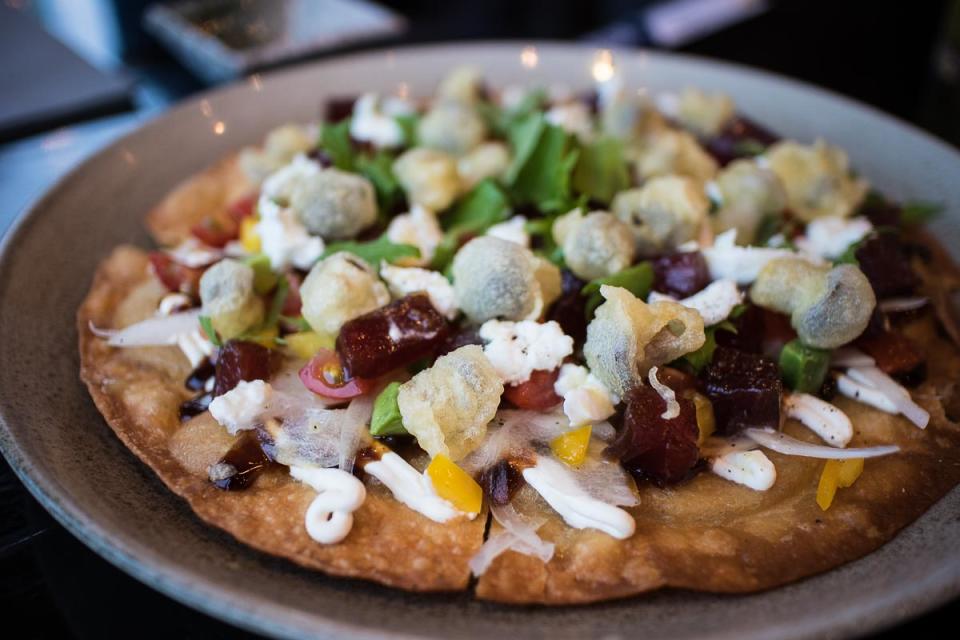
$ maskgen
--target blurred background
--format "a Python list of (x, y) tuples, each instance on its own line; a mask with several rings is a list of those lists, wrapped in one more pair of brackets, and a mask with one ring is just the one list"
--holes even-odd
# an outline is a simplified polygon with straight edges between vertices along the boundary
[[(93, 151), (175, 102), (205, 88), (258, 71), (367, 48), (468, 39), (567, 40), (610, 46), (639, 46), (686, 52), (739, 62), (799, 78), (856, 98), (911, 122), (958, 146), (960, 139), (960, 0), (878, 1), (829, 0), (597, 0), (570, 2), (526, 0), (365, 1), (345, 0), (0, 0), (0, 233), (4, 232), (24, 207), (56, 179)], [(32, 499), (0, 459), (0, 605), (6, 627), (27, 638), (111, 637), (136, 633), (138, 637), (233, 638), (249, 636), (171, 602), (112, 568), (67, 534)], [(954, 622), (960, 609), (956, 603), (888, 632), (889, 637), (921, 632)]]

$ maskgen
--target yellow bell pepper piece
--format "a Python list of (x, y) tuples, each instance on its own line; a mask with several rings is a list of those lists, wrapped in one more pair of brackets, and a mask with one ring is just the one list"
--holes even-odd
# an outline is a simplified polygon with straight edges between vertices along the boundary
[(821, 475), (818, 487), (816, 500), (821, 509), (825, 511), (831, 506), (838, 488), (848, 488), (857, 480), (862, 473), (864, 466), (864, 458), (842, 460), (828, 460)]
[(816, 498), (817, 503), (823, 511), (826, 511), (832, 504), (838, 485), (840, 466), (838, 460), (828, 460), (825, 465), (819, 481)]
[(454, 505), (458, 510), (468, 513), (480, 513), (483, 497), (483, 491), (480, 485), (468, 474), (444, 454), (438, 454), (427, 467), (426, 472), (432, 483), (437, 494)]
[(588, 424), (563, 434), (554, 439), (551, 443), (551, 449), (556, 457), (560, 459), (570, 466), (577, 467), (582, 464), (586, 456), (592, 429), (591, 425)]
[(838, 475), (838, 486), (841, 488), (848, 488), (856, 481), (863, 472), (864, 464), (864, 459), (859, 458), (840, 461), (840, 469)]
[(254, 333), (249, 334), (242, 339), (259, 344), (267, 348), (276, 348), (277, 345), (275, 340), (278, 336), (278, 330), (275, 326), (270, 328), (262, 329)]
[(249, 216), (242, 219), (240, 229), (240, 241), (244, 250), (249, 253), (259, 253), (261, 249), (261, 240), (255, 228), (259, 220), (252, 216)]
[(287, 335), (284, 338), (290, 351), (299, 358), (304, 359), (308, 359), (312, 357), (321, 349), (330, 349), (334, 348), (334, 341), (332, 337), (312, 331), (305, 331)]
[(695, 406), (697, 425), (699, 429), (698, 445), (702, 445), (706, 439), (712, 435), (715, 431), (715, 418), (712, 404), (707, 397), (699, 393), (694, 393), (692, 398)]

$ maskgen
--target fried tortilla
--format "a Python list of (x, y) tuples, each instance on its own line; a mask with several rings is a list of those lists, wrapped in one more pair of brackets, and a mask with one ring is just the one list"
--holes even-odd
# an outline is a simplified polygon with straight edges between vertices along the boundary
[[(629, 509), (638, 527), (631, 539), (620, 541), (598, 531), (570, 529), (529, 486), (521, 489), (513, 503), (518, 510), (548, 520), (538, 533), (557, 547), (549, 563), (510, 550), (495, 559), (476, 584), (477, 597), (508, 603), (583, 603), (624, 597), (668, 586), (723, 593), (743, 593), (775, 587), (852, 561), (878, 548), (960, 482), (960, 393), (960, 353), (939, 332), (935, 319), (928, 313), (905, 328), (927, 357), (928, 377), (913, 396), (932, 416), (926, 431), (905, 420), (840, 397), (833, 400), (852, 419), (856, 433), (850, 446), (899, 444), (902, 453), (867, 461), (863, 475), (852, 487), (839, 491), (829, 511), (821, 511), (815, 497), (824, 461), (765, 452), (777, 468), (778, 480), (768, 492), (757, 492), (704, 471), (685, 483), (665, 488), (641, 484), (639, 506)], [(118, 437), (204, 520), (254, 548), (330, 574), (368, 579), (403, 589), (426, 591), (467, 589), (470, 580), (468, 561), (482, 545), (487, 518), (486, 511), (473, 521), (434, 522), (397, 502), (379, 482), (367, 477), (368, 499), (356, 513), (353, 529), (343, 543), (320, 545), (306, 534), (303, 514), (316, 493), (277, 467), (266, 472), (244, 491), (222, 491), (208, 481), (207, 471), (236, 441), (206, 413), (181, 424), (177, 408), (192, 395), (183, 385), (191, 367), (176, 347), (112, 348), (88, 329), (122, 327), (152, 315), (166, 290), (149, 271), (146, 253), (134, 247), (120, 247), (103, 263), (77, 316), (82, 376), (96, 404)], [(181, 185), (148, 215), (147, 225), (159, 244), (179, 243), (205, 214), (225, 215), (226, 205), (253, 189), (231, 156)], [(817, 443), (815, 435), (791, 420), (784, 430), (793, 437)], [(957, 275), (951, 264), (937, 278)], [(491, 535), (502, 529), (493, 521)]]

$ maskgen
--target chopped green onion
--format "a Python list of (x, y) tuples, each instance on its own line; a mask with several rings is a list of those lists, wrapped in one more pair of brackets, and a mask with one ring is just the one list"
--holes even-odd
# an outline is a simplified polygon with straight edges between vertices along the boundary
[(830, 351), (810, 347), (802, 343), (799, 339), (795, 339), (785, 345), (780, 353), (779, 364), (782, 376), (789, 387), (795, 391), (803, 393), (815, 393), (820, 390), (828, 372), (830, 360)]
[(620, 140), (610, 137), (601, 137), (582, 148), (572, 176), (573, 186), (577, 191), (603, 203), (609, 203), (615, 194), (629, 186), (629, 172), (623, 152), (623, 146)]
[(214, 328), (213, 327), (212, 322), (209, 316), (199, 316), (199, 322), (208, 339), (214, 346), (219, 347), (223, 346), (223, 344)]
[(320, 145), (330, 158), (336, 168), (346, 171), (355, 171), (355, 152), (350, 137), (350, 119), (348, 118), (338, 123), (323, 125), (320, 136)]
[(296, 327), (299, 332), (305, 332), (312, 331), (312, 328), (306, 320), (301, 316), (294, 317), (290, 316), (280, 315), (278, 320), (290, 325)]
[(397, 399), (400, 386), (400, 382), (392, 382), (375, 398), (370, 427), (370, 434), (375, 436), (398, 435), (404, 435), (408, 433), (403, 425)]
[(257, 295), (265, 295), (275, 288), (278, 282), (279, 277), (276, 273), (272, 271), (270, 261), (266, 255), (260, 254), (255, 254), (245, 258), (244, 262), (252, 268), (254, 272), (254, 289)]
[(906, 202), (902, 204), (900, 218), (902, 224), (907, 225), (920, 225), (928, 222), (934, 218), (942, 212), (944, 208), (942, 204), (918, 201)]
[(349, 241), (336, 242), (328, 245), (322, 257), (324, 258), (339, 252), (349, 252), (362, 259), (372, 266), (378, 267), (381, 261), (393, 262), (406, 257), (418, 258), (420, 254), (419, 249), (409, 244), (393, 244), (384, 233), (375, 240), (365, 242)]
[(262, 326), (263, 330), (277, 326), (285, 302), (289, 292), (289, 282), (285, 276), (278, 280), (275, 293), (272, 300), (270, 308)]

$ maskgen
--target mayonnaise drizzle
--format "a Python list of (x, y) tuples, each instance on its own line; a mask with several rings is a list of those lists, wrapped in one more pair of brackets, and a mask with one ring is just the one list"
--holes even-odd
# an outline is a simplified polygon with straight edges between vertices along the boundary
[(437, 495), (428, 476), (420, 473), (394, 452), (387, 452), (377, 461), (367, 463), (364, 467), (364, 471), (381, 481), (392, 493), (395, 499), (435, 522), (445, 522), (460, 516), (466, 516), (473, 519), (477, 514), (469, 514), (459, 511), (448, 501)]
[(783, 405), (787, 416), (799, 421), (818, 435), (828, 444), (835, 447), (843, 448), (849, 443), (853, 435), (853, 425), (845, 413), (835, 406), (812, 395), (803, 393), (791, 393), (785, 397)]
[(599, 530), (618, 539), (626, 539), (633, 535), (635, 528), (635, 523), (632, 517), (624, 510), (591, 497), (577, 482), (572, 473), (561, 463), (550, 458), (540, 456), (535, 465), (524, 469), (523, 476), (527, 483), (544, 498), (547, 502), (564, 520), (567, 524), (577, 529), (590, 528)]
[(305, 518), (305, 525), (308, 535), (314, 540), (322, 544), (332, 544), (340, 542), (349, 534), (353, 524), (353, 512), (360, 508), (366, 498), (366, 490), (362, 482), (351, 474), (336, 468), (319, 468), (296, 466), (290, 466), (290, 473), (294, 478), (308, 485), (318, 492), (306, 511)]

